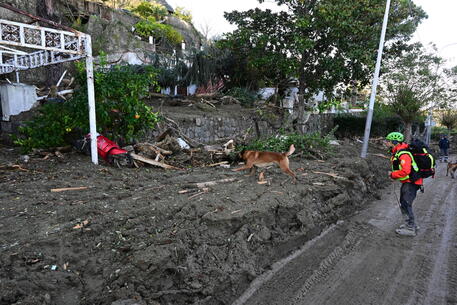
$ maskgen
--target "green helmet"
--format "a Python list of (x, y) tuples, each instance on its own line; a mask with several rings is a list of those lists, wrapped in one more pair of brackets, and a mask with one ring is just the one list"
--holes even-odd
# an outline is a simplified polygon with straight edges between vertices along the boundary
[(391, 132), (386, 136), (386, 140), (393, 141), (403, 142), (404, 138), (404, 135), (402, 133), (398, 132)]

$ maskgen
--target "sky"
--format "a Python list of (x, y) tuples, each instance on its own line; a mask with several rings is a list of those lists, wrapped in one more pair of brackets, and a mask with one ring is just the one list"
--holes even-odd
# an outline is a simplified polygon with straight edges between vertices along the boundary
[[(448, 60), (448, 66), (457, 66), (457, 36), (456, 32), (457, 26), (457, 20), (456, 16), (457, 8), (457, 0), (413, 0), (413, 2), (420, 6), (425, 10), (429, 18), (420, 24), (412, 40), (419, 41), (426, 45), (432, 42), (438, 47), (438, 54)], [(232, 31), (235, 28), (227, 22), (223, 16), (224, 11), (231, 11), (235, 10), (242, 11), (257, 7), (265, 8), (269, 8), (277, 11), (277, 6), (273, 0), (267, 0), (261, 5), (255, 0), (166, 0), (173, 7), (183, 7), (191, 12), (195, 26), (200, 31), (207, 29), (210, 37), (216, 36), (226, 32)]]

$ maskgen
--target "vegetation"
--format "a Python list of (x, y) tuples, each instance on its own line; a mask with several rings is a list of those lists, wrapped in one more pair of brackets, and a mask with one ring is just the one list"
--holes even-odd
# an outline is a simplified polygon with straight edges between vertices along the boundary
[[(269, 10), (254, 9), (244, 12), (235, 11), (225, 14), (226, 19), (239, 27), (232, 33), (228, 34), (222, 44), (230, 49), (236, 58), (234, 70), (236, 76), (252, 81), (259, 80), (270, 81), (277, 84), (286, 76), (297, 76), (300, 82), (299, 91), (300, 96), (298, 126), (301, 132), (305, 117), (305, 106), (310, 103), (312, 96), (322, 90), (330, 99), (338, 86), (343, 89), (353, 82), (362, 87), (368, 83), (371, 78), (381, 29), (381, 22), (385, 8), (384, 3), (377, 0), (353, 1), (328, 0), (316, 1), (274, 0), (279, 5), (287, 6), (288, 10), (274, 13)], [(398, 1), (391, 10), (386, 39), (386, 56), (394, 56), (406, 48), (406, 43), (414, 32), (419, 22), (426, 16), (424, 11), (410, 1)]]
[(136, 6), (131, 9), (131, 11), (140, 17), (146, 19), (153, 17), (155, 21), (159, 21), (164, 19), (168, 14), (168, 12), (166, 8), (162, 5), (156, 2), (142, 1)]
[(175, 30), (172, 26), (156, 22), (153, 18), (149, 18), (140, 21), (134, 26), (137, 34), (142, 37), (146, 39), (150, 36), (157, 38), (164, 38), (171, 43), (175, 45), (181, 43), (183, 40), (183, 36), (179, 32)]
[[(148, 95), (150, 87), (156, 86), (157, 75), (155, 70), (149, 67), (139, 69), (132, 66), (116, 66), (108, 70), (99, 70), (95, 72), (97, 131), (116, 141), (123, 143), (131, 142), (147, 129), (154, 128), (159, 119), (158, 113), (153, 112), (151, 108), (144, 104), (140, 99)], [(36, 148), (44, 148), (61, 146), (67, 144), (76, 137), (80, 137), (89, 132), (89, 124), (87, 99), (87, 86), (86, 75), (82, 65), (79, 64), (79, 88), (71, 100), (63, 102), (48, 102), (40, 108), (40, 113), (33, 120), (28, 122), (21, 129), (22, 136), (14, 141), (26, 152)]]
[(457, 128), (457, 110), (447, 110), (441, 114), (440, 120), (441, 124), (447, 128), (448, 134), (454, 129)]
[(235, 87), (230, 89), (225, 93), (235, 98), (239, 101), (240, 101), (241, 105), (248, 107), (253, 106), (254, 102), (259, 99), (258, 98), (258, 94), (257, 93), (246, 88)]
[(382, 83), (384, 90), (382, 95), (400, 117), (405, 125), (405, 137), (408, 142), (411, 138), (412, 124), (421, 117), (422, 113), (432, 107), (446, 107), (452, 96), (451, 92), (442, 80), (442, 75), (439, 69), (444, 61), (441, 58), (433, 54), (427, 53), (421, 44), (413, 44), (410, 49), (402, 53), (402, 55), (386, 63), (386, 68), (387, 72), (382, 76)]
[(245, 150), (272, 151), (279, 152), (284, 152), (288, 151), (291, 144), (294, 144), (297, 153), (299, 153), (306, 157), (316, 157), (320, 158), (327, 156), (331, 153), (331, 148), (330, 141), (336, 128), (326, 136), (322, 136), (318, 133), (312, 133), (303, 135), (298, 133), (284, 134), (279, 136), (262, 139), (257, 140), (247, 145), (238, 148), (240, 151)]
[[(375, 103), (373, 115), (373, 119), (370, 133), (372, 137), (383, 137), (393, 130), (401, 130), (403, 126), (401, 118), (396, 114), (391, 106), (380, 103)], [(366, 120), (366, 111), (364, 116), (355, 116), (351, 114), (341, 114), (334, 118), (334, 124), (339, 126), (338, 130), (334, 133), (337, 137), (351, 137), (356, 136), (360, 137), (364, 135)]]
[(162, 5), (158, 3), (154, 2), (142, 1), (136, 6), (131, 8), (131, 11), (138, 15), (141, 19), (135, 26), (136, 33), (140, 36), (146, 39), (151, 36), (157, 39), (160, 38), (165, 39), (172, 44), (176, 45), (182, 42), (183, 38), (181, 34), (171, 26), (160, 22), (159, 21), (163, 20), (168, 14), (167, 9)]
[(174, 15), (178, 17), (180, 19), (190, 24), (192, 24), (192, 16), (190, 12), (182, 7), (176, 7), (174, 10)]

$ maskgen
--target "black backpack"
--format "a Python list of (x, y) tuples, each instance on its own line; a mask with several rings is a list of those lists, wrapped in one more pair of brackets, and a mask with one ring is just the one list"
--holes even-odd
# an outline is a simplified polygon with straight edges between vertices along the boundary
[(435, 173), (436, 159), (430, 151), (429, 147), (425, 143), (418, 139), (413, 139), (409, 146), (408, 151), (412, 154), (417, 165), (419, 170), (417, 177), (422, 178), (434, 177)]

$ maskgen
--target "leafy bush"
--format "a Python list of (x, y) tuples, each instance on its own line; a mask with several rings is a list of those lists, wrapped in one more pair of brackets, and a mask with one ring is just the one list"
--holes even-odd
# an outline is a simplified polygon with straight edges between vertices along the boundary
[(155, 21), (156, 20), (160, 20), (164, 19), (164, 17), (168, 15), (168, 11), (167, 11), (166, 7), (158, 3), (154, 2), (152, 2), (144, 1), (140, 3), (135, 7), (130, 10), (139, 16), (146, 19), (150, 17), (153, 17)]
[(191, 24), (192, 22), (192, 17), (191, 13), (187, 10), (186, 10), (182, 7), (176, 7), (174, 11), (175, 16), (176, 16), (180, 19), (186, 22)]
[(317, 106), (319, 113), (330, 110), (334, 107), (338, 110), (340, 110), (342, 109), (341, 105), (342, 101), (341, 100), (333, 99), (329, 99), (331, 100), (326, 100), (319, 103)]
[(246, 88), (235, 87), (230, 89), (225, 93), (235, 98), (240, 101), (243, 106), (251, 106), (255, 103), (254, 102), (258, 100), (258, 94)]
[(170, 43), (175, 44), (180, 44), (183, 40), (183, 36), (171, 26), (165, 24), (159, 23), (150, 18), (146, 19), (140, 21), (134, 26), (137, 32), (141, 37), (146, 38), (150, 36), (157, 38), (163, 38), (167, 39)]
[[(401, 130), (403, 123), (401, 119), (394, 112), (391, 106), (380, 103), (375, 103), (371, 128), (370, 136), (375, 137), (383, 137), (390, 132), (394, 130)], [(334, 118), (334, 124), (340, 127), (336, 133), (337, 137), (342, 137), (363, 136), (364, 134), (366, 122), (366, 111), (363, 116), (359, 116), (350, 114), (341, 114)]]
[[(99, 70), (94, 73), (95, 83), (97, 126), (97, 131), (116, 141), (123, 143), (131, 142), (135, 137), (139, 136), (147, 129), (154, 128), (159, 119), (158, 114), (153, 111), (139, 99), (148, 95), (150, 86), (156, 86), (157, 73), (150, 67), (139, 69), (133, 66), (116, 66), (108, 70), (104, 71)], [(49, 102), (39, 109), (40, 114), (21, 128), (22, 136), (14, 141), (26, 152), (34, 148), (44, 148), (60, 146), (69, 142), (73, 137), (80, 136), (89, 132), (88, 104), (86, 75), (84, 69), (79, 65), (78, 81), (80, 86), (71, 100), (64, 102)]]
[(305, 156), (316, 156), (321, 157), (330, 153), (331, 151), (330, 139), (332, 138), (334, 131), (331, 131), (328, 135), (322, 136), (318, 133), (303, 134), (305, 135), (295, 133), (257, 140), (247, 145), (239, 147), (239, 151), (246, 150), (268, 151), (283, 152), (288, 151), (291, 144), (294, 144), (297, 152), (301, 153)]

